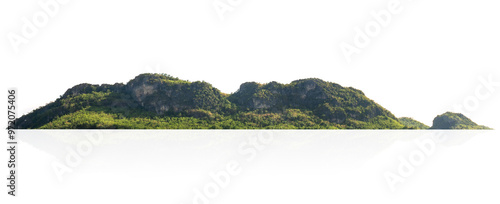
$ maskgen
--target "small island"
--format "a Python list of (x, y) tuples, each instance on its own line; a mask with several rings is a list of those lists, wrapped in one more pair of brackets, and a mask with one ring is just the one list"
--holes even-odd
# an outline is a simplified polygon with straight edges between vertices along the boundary
[[(295, 80), (288, 84), (273, 82), (262, 84), (254, 82), (244, 82), (236, 92), (229, 94), (223, 93), (209, 83), (202, 81), (191, 82), (164, 74), (141, 74), (125, 84), (121, 83), (96, 85), (88, 84), (79, 84), (69, 89), (58, 99), (23, 116), (16, 121), (15, 128), (20, 129), (429, 129), (427, 125), (407, 117), (397, 118), (388, 110), (367, 97), (361, 90), (314, 78)], [(431, 129), (490, 129), (486, 127), (478, 125), (461, 114), (449, 112), (436, 117)]]

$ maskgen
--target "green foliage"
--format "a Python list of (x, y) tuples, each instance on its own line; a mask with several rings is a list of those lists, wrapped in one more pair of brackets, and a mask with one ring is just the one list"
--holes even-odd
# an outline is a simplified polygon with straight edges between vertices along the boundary
[(418, 121), (413, 119), (414, 118), (405, 117), (401, 117), (403, 118), (398, 118), (399, 122), (404, 125), (409, 129), (429, 129), (430, 127)]
[(391, 113), (365, 96), (362, 92), (353, 88), (345, 88), (337, 84), (323, 81), (323, 80), (313, 78), (293, 81), (289, 84), (281, 84), (274, 82), (262, 85), (252, 82), (242, 84), (239, 90), (228, 98), (230, 101), (240, 107), (240, 110), (246, 110), (267, 109), (271, 111), (280, 111), (288, 109), (303, 109), (314, 110), (314, 114), (325, 120), (339, 123), (343, 123), (347, 118), (351, 118), (355, 120), (366, 121), (376, 116), (381, 115), (396, 119)]
[(491, 128), (484, 126), (479, 125), (475, 123), (471, 120), (462, 114), (458, 113), (447, 112), (438, 116), (434, 119), (432, 128), (430, 129), (491, 129)]
[(105, 101), (107, 97), (109, 97), (111, 93), (112, 92), (94, 92), (96, 91), (89, 93), (84, 93), (73, 97), (65, 98), (61, 100), (62, 106), (66, 109), (70, 110), (71, 112), (79, 110), (86, 108), (90, 106), (98, 106), (103, 105), (103, 101)]

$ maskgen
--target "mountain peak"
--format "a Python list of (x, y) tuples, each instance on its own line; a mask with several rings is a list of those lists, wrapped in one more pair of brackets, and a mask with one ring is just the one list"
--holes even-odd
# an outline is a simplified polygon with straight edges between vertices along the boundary
[(439, 115), (433, 120), (433, 124), (431, 128), (432, 129), (491, 129), (491, 128), (484, 126), (479, 125), (474, 122), (470, 119), (460, 113), (446, 112), (446, 113)]
[[(282, 84), (275, 81), (263, 84), (255, 82), (248, 82), (241, 84), (238, 90), (231, 94), (224, 94), (207, 82), (199, 81), (192, 82), (174, 77), (167, 74), (156, 74), (146, 73), (137, 76), (125, 84), (120, 83), (96, 85), (85, 83), (77, 85), (67, 90), (62, 97), (19, 118), (16, 122), (16, 128), (46, 128), (50, 129), (71, 128), (144, 128), (181, 129), (226, 128), (245, 129), (250, 128), (293, 129), (393, 129), (412, 128), (415, 124), (419, 127), (427, 127), (417, 122), (405, 119), (398, 119), (389, 111), (364, 95), (361, 91), (351, 87), (345, 87), (316, 78), (311, 78), (296, 80), (288, 84)], [(436, 118), (434, 128), (462, 128), (477, 125), (460, 114), (445, 113), (445, 118)], [(461, 121), (452, 124), (448, 121)]]

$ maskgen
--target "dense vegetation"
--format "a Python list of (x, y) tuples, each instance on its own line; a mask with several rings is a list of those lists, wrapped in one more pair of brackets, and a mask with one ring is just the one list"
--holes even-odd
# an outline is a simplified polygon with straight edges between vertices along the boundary
[(458, 113), (447, 112), (438, 116), (434, 119), (432, 128), (430, 129), (491, 129), (487, 127), (479, 125), (474, 122), (462, 114)]
[(426, 125), (412, 118), (406, 117), (402, 117), (398, 119), (400, 123), (404, 125), (409, 129), (429, 129), (429, 126)]
[(393, 114), (365, 96), (361, 91), (350, 87), (346, 88), (337, 84), (317, 79), (304, 79), (285, 84), (274, 82), (263, 84), (248, 82), (241, 85), (238, 91), (232, 94), (224, 94), (207, 82), (189, 82), (164, 74), (141, 74), (125, 84), (103, 85), (80, 84), (68, 90), (59, 99), (20, 118), (16, 122), (17, 128), (68, 129), (94, 129), (98, 128), (109, 129), (408, 129), (412, 128), (425, 129), (429, 127), (410, 119), (397, 119)]

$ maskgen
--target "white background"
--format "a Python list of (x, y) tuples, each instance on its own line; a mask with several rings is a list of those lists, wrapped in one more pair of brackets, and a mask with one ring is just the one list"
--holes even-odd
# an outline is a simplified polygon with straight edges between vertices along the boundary
[(0, 3), (1, 68), (3, 74), (2, 87), (18, 87), (19, 93), (18, 107), (23, 114), (56, 99), (69, 88), (80, 83), (91, 83), (95, 84), (125, 82), (143, 72), (162, 72), (190, 81), (205, 80), (227, 94), (236, 91), (242, 83), (249, 81), (266, 82), (275, 81), (287, 83), (297, 79), (316, 77), (362, 90), (367, 96), (388, 109), (398, 117), (412, 117), (430, 126), (434, 117), (447, 111), (461, 112), (479, 124), (500, 128), (494, 117), (500, 113), (499, 100), (498, 87), (470, 110), (459, 111), (453, 106), (462, 104), (475, 95), (476, 88), (481, 85), (479, 78), (486, 78), (491, 75), (495, 81), (500, 81), (498, 72), (500, 49), (499, 3), (492, 1), (459, 1), (399, 0), (398, 14), (393, 14), (388, 26), (382, 28), (379, 34), (370, 38), (370, 43), (353, 56), (349, 64), (339, 46), (342, 42), (353, 44), (357, 27), (365, 31), (365, 26), (375, 21), (370, 13), (386, 10), (392, 2), (388, 0), (322, 1), (296, 1), (274, 0), (270, 1), (232, 0), (240, 3), (224, 14), (224, 20), (220, 19), (213, 6), (214, 0), (152, 1), (69, 1), (64, 4), (58, 4), (59, 8), (27, 43), (19, 45), (17, 54), (8, 37), (9, 33), (22, 36), (23, 18), (31, 22), (34, 16), (43, 11), (38, 4), (49, 0), (34, 1), (4, 1)]
[[(496, 117), (500, 113), (498, 87), (488, 91), (480, 81), (490, 77), (499, 82), (500, 33), (498, 3), (491, 1), (432, 1), (426, 0), (400, 1), (400, 13), (392, 15), (391, 21), (348, 63), (339, 46), (342, 42), (353, 44), (357, 27), (362, 29), (375, 19), (369, 13), (386, 10), (390, 2), (381, 0), (327, 1), (243, 0), (221, 19), (213, 6), (214, 1), (185, 0), (181, 1), (70, 1), (59, 8), (27, 43), (20, 45), (17, 53), (8, 35), (22, 35), (25, 18), (32, 22), (33, 17), (43, 11), (39, 4), (48, 0), (34, 1), (0, 1), (0, 65), (3, 78), (0, 83), (4, 91), (11, 86), (19, 90), (18, 111), (23, 114), (54, 100), (71, 87), (83, 82), (97, 84), (121, 82), (125, 83), (142, 72), (162, 72), (190, 81), (205, 80), (227, 94), (236, 91), (241, 83), (249, 81), (266, 82), (275, 81), (286, 83), (303, 78), (314, 77), (360, 89), (369, 97), (399, 117), (410, 116), (431, 126), (433, 117), (446, 111), (457, 111), (454, 107), (476, 98), (478, 105), (461, 112), (477, 123), (499, 129)], [(322, 172), (319, 164), (330, 159), (312, 151), (314, 144), (302, 152), (306, 155), (319, 156), (311, 169), (303, 159), (280, 162), (283, 157), (270, 155), (270, 161), (254, 164), (258, 169), (240, 181), (240, 187), (230, 188), (211, 202), (232, 203), (327, 202), (385, 201), (382, 203), (442, 203), (448, 201), (465, 202), (498, 203), (498, 177), (494, 154), (498, 155), (496, 138), (490, 137), (485, 139), (475, 139), (459, 147), (451, 147), (425, 165), (394, 193), (389, 191), (383, 178), (383, 172), (397, 164), (397, 155), (405, 156), (415, 148), (401, 140), (394, 148), (364, 160), (363, 166), (348, 166), (347, 176)], [(73, 178), (60, 185), (54, 177), (50, 165), (55, 157), (31, 143), (21, 143), (22, 161), (21, 202), (35, 201), (84, 203), (93, 200), (95, 196), (109, 202), (148, 200), (155, 203), (188, 202), (193, 188), (204, 183), (210, 171), (224, 164), (225, 160), (204, 166), (186, 165), (200, 168), (199, 172), (189, 172), (171, 181), (175, 174), (162, 175), (166, 167), (157, 167), (170, 159), (147, 163), (125, 162), (131, 155), (93, 154), (97, 159), (85, 160), (90, 167), (77, 169)], [(358, 149), (366, 149), (378, 143), (369, 139)], [(349, 160), (354, 152), (341, 152), (336, 156)], [(176, 189), (185, 194), (161, 197)], [(489, 96), (479, 99), (476, 92), (478, 88)], [(100, 175), (104, 163), (109, 162), (107, 171)], [(160, 170), (143, 170), (151, 164)], [(190, 184), (183, 183), (188, 176), (194, 176)], [(144, 151), (154, 151), (162, 149), (161, 145)], [(64, 149), (67, 144), (63, 143), (52, 147)], [(232, 151), (235, 147), (227, 144), (226, 151)], [(344, 168), (342, 164), (333, 163), (334, 167)], [(106, 179), (100, 184), (93, 178)], [(26, 138), (38, 136), (27, 133)], [(222, 154), (213, 153), (214, 159)], [(6, 124), (3, 116), (0, 124)], [(107, 145), (107, 151), (115, 150)], [(345, 172), (336, 168), (334, 172)], [(288, 151), (298, 155), (298, 151)], [(112, 162), (118, 158), (121, 162)]]
[[(234, 130), (201, 131), (167, 130), (93, 130), (89, 131), (77, 130), (20, 130), (18, 197), (13, 199), (1, 192), (0, 198), (8, 203), (174, 203), (178, 204), (199, 203), (382, 203), (499, 203), (500, 166), (496, 159), (500, 153), (497, 147), (500, 139), (498, 131), (390, 131), (331, 131), (325, 130), (293, 131), (256, 131)], [(237, 162), (239, 174), (229, 176), (225, 185), (204, 202), (192, 202), (196, 197), (195, 191), (205, 192), (205, 187), (217, 183), (210, 175), (226, 171), (226, 165)], [(388, 172), (403, 179), (391, 185), (386, 178)], [(67, 166), (71, 171), (61, 171), (61, 165)], [(411, 169), (400, 172), (401, 165)], [(426, 144), (423, 148), (418, 144)], [(55, 163), (59, 167), (54, 170)]]

